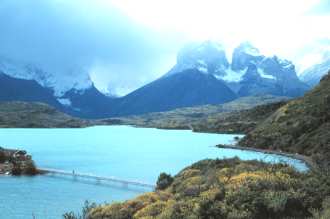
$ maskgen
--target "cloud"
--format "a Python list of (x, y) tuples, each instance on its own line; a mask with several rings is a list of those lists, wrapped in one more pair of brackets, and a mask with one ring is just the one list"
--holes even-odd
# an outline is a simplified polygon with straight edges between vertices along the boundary
[(322, 0), (317, 3), (319, 4), (317, 4), (308, 11), (309, 14), (316, 15), (330, 15), (330, 1), (328, 0)]
[[(116, 79), (120, 74), (120, 79), (115, 80), (122, 86), (127, 82), (128, 89), (133, 89), (141, 85), (142, 78), (147, 77), (151, 80), (163, 73), (168, 66), (161, 65), (164, 69), (159, 67), (160, 60), (170, 60), (175, 43), (170, 39), (156, 33), (137, 24), (119, 11), (100, 0), (73, 0), (69, 1), (59, 0), (35, 0), (31, 1), (9, 0), (2, 0), (0, 6), (0, 25), (1, 29), (0, 40), (0, 54), (6, 57), (36, 64), (49, 71), (54, 72), (58, 75), (65, 74), (82, 69), (80, 74), (89, 73), (93, 70), (94, 77), (103, 79), (99, 79), (100, 86), (105, 86), (103, 81), (109, 82), (116, 73)], [(95, 70), (102, 69), (100, 76)], [(107, 70), (107, 66), (117, 66)]]
[(242, 0), (219, 1), (215, 0), (178, 1), (174, 0), (163, 1), (155, 0), (37, 0), (30, 1), (14, 0), (1, 0), (0, 9), (0, 55), (19, 60), (35, 63), (48, 71), (55, 72), (58, 76), (72, 74), (89, 74), (96, 85), (101, 91), (107, 91), (110, 87), (110, 92), (122, 95), (145, 84), (165, 73), (175, 61), (175, 55), (182, 46), (190, 41), (213, 39), (222, 42), (231, 49), (242, 41), (249, 40), (268, 55), (277, 54), (286, 58), (299, 62), (297, 52), (301, 52), (303, 47), (321, 39), (330, 39), (330, 34), (328, 25), (330, 21), (329, 4), (327, 0), (290, 0), (252, 0), (248, 1)]

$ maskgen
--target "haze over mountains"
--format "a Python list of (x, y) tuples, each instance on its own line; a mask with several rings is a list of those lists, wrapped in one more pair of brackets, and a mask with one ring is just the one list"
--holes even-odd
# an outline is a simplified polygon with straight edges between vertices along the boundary
[[(234, 51), (230, 60), (223, 45), (210, 41), (199, 43), (193, 43), (186, 46), (178, 53), (176, 65), (170, 71), (160, 78), (134, 91), (123, 97), (116, 98), (107, 96), (95, 88), (91, 79), (85, 76), (68, 78), (60, 79), (50, 72), (46, 72), (33, 65), (19, 63), (2, 58), (0, 60), (0, 84), (12, 84), (8, 86), (1, 86), (1, 92), (0, 101), (9, 101), (14, 100), (43, 102), (51, 105), (60, 110), (76, 116), (87, 118), (102, 118), (116, 116), (122, 116), (171, 110), (182, 107), (188, 107), (209, 104), (220, 104), (228, 102), (240, 97), (262, 95), (268, 95), (294, 97), (303, 95), (314, 83), (310, 82), (305, 73), (304, 82), (299, 79), (293, 63), (289, 61), (276, 56), (268, 57), (260, 53), (258, 49), (247, 42), (240, 44)], [(320, 72), (326, 72), (321, 65)], [(327, 66), (326, 62), (321, 64)]]
[(314, 86), (318, 84), (322, 78), (330, 68), (330, 51), (324, 53), (321, 62), (318, 63), (304, 70), (300, 76), (301, 80), (306, 83), (310, 85), (310, 86)]

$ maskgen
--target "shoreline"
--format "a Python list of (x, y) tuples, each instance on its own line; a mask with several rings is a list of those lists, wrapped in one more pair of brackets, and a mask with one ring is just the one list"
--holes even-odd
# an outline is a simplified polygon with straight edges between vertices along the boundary
[(306, 164), (309, 169), (309, 170), (313, 171), (318, 169), (317, 166), (313, 160), (309, 157), (304, 155), (298, 154), (294, 154), (286, 152), (280, 151), (271, 150), (267, 149), (262, 149), (250, 147), (245, 147), (237, 145), (221, 144), (219, 144), (214, 146), (218, 148), (229, 149), (233, 149), (247, 151), (257, 152), (267, 154), (277, 155), (286, 157), (298, 160)]

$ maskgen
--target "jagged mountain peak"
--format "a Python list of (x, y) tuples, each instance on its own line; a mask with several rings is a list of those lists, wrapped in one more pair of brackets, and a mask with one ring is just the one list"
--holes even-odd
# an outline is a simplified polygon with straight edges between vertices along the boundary
[(290, 61), (285, 59), (281, 59), (277, 56), (275, 55), (271, 57), (265, 57), (259, 64), (259, 66), (265, 74), (270, 75), (274, 77), (278, 80), (299, 80), (296, 73), (294, 64)]
[(235, 48), (233, 52), (232, 59), (231, 69), (235, 71), (241, 71), (245, 69), (251, 64), (256, 64), (260, 62), (264, 57), (265, 56), (261, 55), (259, 50), (250, 43), (248, 42), (244, 42), (239, 45), (239, 46)]
[(200, 73), (213, 75), (216, 78), (224, 82), (239, 95), (247, 95), (260, 93), (265, 94), (279, 95), (298, 96), (303, 94), (309, 87), (301, 82), (298, 77), (293, 63), (285, 59), (282, 59), (277, 56), (272, 56), (268, 57), (261, 54), (259, 50), (249, 42), (244, 42), (234, 49), (231, 64), (227, 60), (224, 46), (218, 43), (210, 41), (206, 41), (201, 43), (193, 43), (186, 46), (179, 52), (176, 65), (164, 76), (166, 76), (194, 69)]
[(243, 42), (236, 48), (239, 52), (248, 54), (252, 56), (261, 56), (260, 50), (254, 46), (254, 45), (247, 41), (246, 41), (244, 42)]
[(168, 75), (181, 72), (187, 69), (197, 69), (203, 73), (207, 73), (217, 75), (225, 75), (225, 70), (229, 67), (229, 63), (227, 59), (224, 47), (219, 43), (211, 41), (206, 41), (201, 43), (192, 43), (187, 45), (180, 50), (177, 57), (177, 64), (169, 71)]

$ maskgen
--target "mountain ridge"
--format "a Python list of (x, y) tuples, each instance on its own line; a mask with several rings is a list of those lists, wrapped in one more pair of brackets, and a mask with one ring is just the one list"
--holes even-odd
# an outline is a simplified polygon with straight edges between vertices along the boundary
[[(278, 58), (277, 56), (267, 57), (261, 54), (257, 48), (247, 42), (240, 44), (234, 51), (231, 63), (227, 58), (225, 49), (221, 44), (210, 41), (190, 44), (179, 51), (176, 64), (168, 73), (152, 82), (122, 97), (109, 97), (100, 92), (89, 78), (84, 76), (68, 83), (65, 81), (61, 91), (56, 88), (54, 84), (60, 84), (53, 75), (35, 67), (22, 64), (17, 66), (12, 62), (0, 61), (0, 70), (10, 77), (17, 77), (23, 80), (30, 80), (34, 77), (38, 84), (48, 90), (53, 90), (53, 97), (49, 96), (49, 100), (42, 101), (50, 104), (60, 110), (67, 113), (84, 118), (102, 118), (140, 114), (172, 110), (176, 108), (195, 106), (206, 104), (221, 104), (240, 97), (262, 95), (272, 95), (294, 97), (301, 96), (309, 87), (300, 81), (296, 74), (295, 68), (291, 61)], [(13, 96), (10, 100), (26, 100)], [(81, 81), (81, 83), (74, 83), (75, 80)]]

